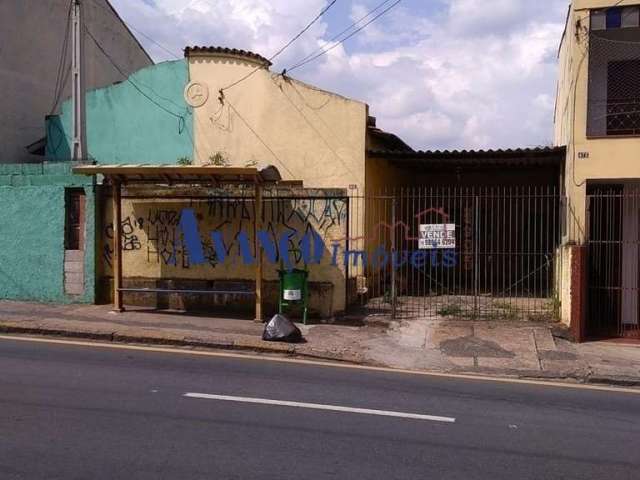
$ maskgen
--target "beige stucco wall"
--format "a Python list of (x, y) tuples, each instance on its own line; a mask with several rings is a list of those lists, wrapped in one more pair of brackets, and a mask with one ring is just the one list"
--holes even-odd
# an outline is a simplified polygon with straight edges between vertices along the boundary
[(563, 245), (556, 250), (556, 266), (555, 270), (556, 292), (556, 297), (560, 304), (559, 314), (561, 322), (570, 327), (571, 319), (571, 279), (572, 251), (571, 246)]
[[(637, 5), (639, 0), (575, 0), (568, 16), (566, 32), (563, 37), (559, 52), (559, 75), (555, 117), (555, 145), (567, 145), (567, 154), (565, 184), (569, 204), (567, 224), (567, 241), (583, 242), (586, 213), (586, 185), (588, 180), (619, 180), (633, 178), (640, 178), (640, 163), (638, 158), (640, 150), (640, 137), (631, 137), (587, 138), (588, 62), (589, 9), (600, 8), (616, 5)], [(578, 158), (587, 154), (589, 158)]]
[(188, 58), (190, 80), (205, 85), (209, 93), (208, 99), (204, 105), (194, 108), (195, 151), (194, 155), (196, 163), (206, 163), (210, 156), (220, 152), (234, 165), (246, 165), (253, 162), (276, 165), (286, 180), (303, 180), (305, 187), (347, 188), (353, 184), (361, 190), (364, 186), (365, 144), (367, 109), (366, 104), (339, 96), (273, 73), (264, 67), (239, 84), (224, 91), (224, 101), (219, 101), (219, 90), (242, 78), (259, 65), (247, 58), (192, 52)]

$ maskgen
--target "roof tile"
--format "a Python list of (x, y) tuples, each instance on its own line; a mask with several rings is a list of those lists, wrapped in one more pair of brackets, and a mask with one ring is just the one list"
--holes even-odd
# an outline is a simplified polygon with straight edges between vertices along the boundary
[(264, 63), (265, 65), (270, 66), (271, 62), (263, 56), (253, 52), (240, 49), (231, 48), (216, 46), (187, 46), (184, 50), (185, 57), (189, 57), (191, 54), (206, 53), (219, 54), (233, 56), (244, 57), (260, 63)]

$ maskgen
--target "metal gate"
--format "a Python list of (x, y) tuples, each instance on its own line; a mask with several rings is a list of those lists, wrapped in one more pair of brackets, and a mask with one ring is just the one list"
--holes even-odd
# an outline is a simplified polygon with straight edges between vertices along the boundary
[(349, 299), (365, 309), (367, 314), (378, 313), (397, 317), (440, 316), (504, 319), (529, 318), (550, 318), (557, 315), (558, 303), (554, 297), (559, 280), (555, 274), (560, 235), (560, 214), (562, 198), (553, 187), (479, 187), (471, 188), (440, 188), (407, 188), (351, 199), (363, 205), (362, 224), (355, 227), (364, 234), (358, 238), (366, 265), (351, 266), (352, 274), (357, 269), (358, 282), (353, 282)]
[(623, 337), (640, 337), (639, 317), (639, 276), (640, 190), (636, 187), (617, 185), (591, 187), (587, 196), (588, 249), (589, 255), (588, 286), (587, 335), (592, 338)]

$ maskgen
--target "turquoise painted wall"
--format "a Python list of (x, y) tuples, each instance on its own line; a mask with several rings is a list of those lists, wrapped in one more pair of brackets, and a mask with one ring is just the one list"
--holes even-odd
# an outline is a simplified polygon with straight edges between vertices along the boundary
[[(0, 235), (0, 298), (5, 299), (68, 303), (73, 302), (94, 303), (96, 298), (96, 212), (97, 194), (92, 178), (72, 175), (70, 158), (71, 122), (71, 102), (63, 103), (61, 115), (47, 117), (47, 155), (50, 161), (39, 164), (0, 164)], [(193, 115), (183, 97), (184, 88), (188, 81), (188, 65), (184, 59), (151, 66), (134, 73), (128, 81), (87, 92), (87, 138), (89, 155), (99, 163), (120, 163), (175, 164), (180, 157), (193, 157)], [(64, 293), (64, 248), (65, 188), (83, 187), (86, 195), (85, 262), (85, 293), (81, 296), (69, 296)]]
[[(91, 158), (102, 164), (175, 164), (180, 157), (193, 158), (193, 115), (183, 96), (184, 88), (189, 81), (188, 65), (185, 59), (157, 64), (140, 70), (129, 76), (130, 80), (88, 92), (86, 97), (88, 150)], [(70, 158), (71, 122), (71, 101), (66, 101), (62, 106), (62, 115), (47, 117), (47, 156), (53, 160), (66, 160)]]
[[(4, 299), (67, 303), (93, 303), (95, 299), (95, 190), (91, 178), (76, 176), (71, 173), (71, 161), (39, 164), (0, 164), (0, 246), (0, 298)], [(71, 297), (64, 294), (64, 233), (65, 211), (65, 187), (84, 187), (86, 196), (85, 261), (85, 295)]]

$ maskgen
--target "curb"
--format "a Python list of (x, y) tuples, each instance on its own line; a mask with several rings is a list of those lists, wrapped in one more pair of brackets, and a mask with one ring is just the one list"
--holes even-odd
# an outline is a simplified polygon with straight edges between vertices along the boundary
[[(336, 353), (307, 352), (299, 349), (297, 345), (277, 342), (269, 343), (259, 340), (222, 340), (208, 341), (195, 338), (171, 338), (156, 336), (145, 336), (121, 334), (116, 332), (103, 332), (75, 331), (37, 327), (29, 327), (0, 324), (0, 334), (15, 334), (48, 336), (75, 339), (95, 340), (112, 343), (131, 343), (147, 345), (156, 345), (189, 348), (202, 348), (219, 350), (240, 351), (295, 356), (324, 361), (365, 365), (394, 369), (383, 365), (364, 362), (355, 358), (350, 359)], [(460, 373), (479, 376), (488, 375), (499, 377), (510, 377), (527, 380), (570, 381), (583, 384), (596, 385), (604, 385), (622, 387), (640, 387), (640, 378), (620, 376), (585, 375), (575, 375), (541, 374), (537, 372), (510, 372), (506, 374), (493, 371), (469, 371), (465, 369), (453, 373)]]
[(613, 386), (628, 387), (640, 387), (640, 380), (635, 378), (622, 376), (618, 377), (591, 376), (586, 378), (586, 384), (604, 384)]
[(294, 345), (281, 343), (275, 343), (271, 345), (264, 345), (262, 340), (251, 341), (239, 340), (231, 341), (205, 341), (197, 339), (187, 339), (137, 336), (117, 333), (76, 331), (43, 328), (0, 325), (0, 333), (11, 334), (36, 335), (80, 339), (96, 340), (114, 343), (132, 343), (184, 347), (194, 347), (224, 350), (239, 350), (263, 353), (273, 353), (293, 355), (303, 353), (297, 353)]

